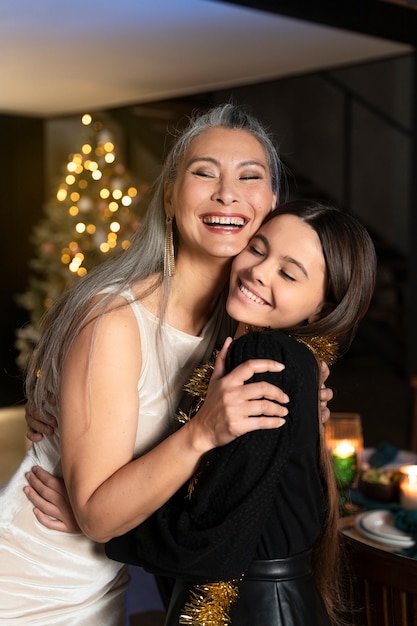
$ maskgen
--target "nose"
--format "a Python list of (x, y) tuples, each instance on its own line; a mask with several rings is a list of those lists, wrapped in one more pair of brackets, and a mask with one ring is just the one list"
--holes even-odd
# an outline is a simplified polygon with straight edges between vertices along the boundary
[(272, 269), (269, 263), (268, 264), (268, 259), (263, 259), (251, 267), (250, 272), (252, 280), (257, 283), (261, 285), (267, 285), (270, 280), (271, 276)]
[(224, 176), (226, 175), (220, 177), (213, 192), (213, 199), (218, 202), (224, 205), (229, 205), (239, 200), (239, 195), (235, 179), (231, 176)]

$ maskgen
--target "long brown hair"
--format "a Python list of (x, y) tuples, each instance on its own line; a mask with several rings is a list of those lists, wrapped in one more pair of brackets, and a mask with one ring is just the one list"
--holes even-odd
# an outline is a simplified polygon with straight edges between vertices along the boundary
[[(309, 200), (299, 200), (282, 204), (265, 218), (264, 223), (282, 214), (290, 214), (298, 217), (313, 228), (319, 237), (326, 266), (326, 302), (323, 315), (320, 319), (310, 324), (303, 324), (284, 331), (306, 340), (315, 337), (330, 338), (336, 345), (337, 357), (349, 348), (360, 321), (366, 313), (371, 301), (375, 284), (377, 262), (374, 246), (370, 235), (361, 223), (349, 214), (333, 207)], [(341, 614), (344, 608), (339, 576), (340, 564), (338, 520), (339, 516), (339, 497), (329, 452), (324, 442), (324, 428), (320, 422), (320, 465), (327, 496), (327, 509), (321, 533), (313, 548), (313, 568), (316, 584), (324, 600), (329, 616), (334, 623), (342, 623)]]

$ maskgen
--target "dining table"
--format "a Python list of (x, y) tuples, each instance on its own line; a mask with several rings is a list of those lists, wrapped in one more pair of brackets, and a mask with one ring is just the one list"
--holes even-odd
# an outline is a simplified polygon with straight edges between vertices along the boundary
[[(417, 510), (404, 510), (398, 498), (391, 501), (379, 501), (364, 495), (358, 488), (359, 484), (355, 484), (343, 495), (340, 521), (343, 592), (346, 613), (343, 617), (350, 626), (417, 626), (417, 537), (417, 533), (407, 532), (397, 526), (398, 516), (409, 515), (416, 521)], [(417, 465), (417, 453), (400, 449), (392, 460), (382, 467), (394, 470), (409, 464)], [(364, 471), (368, 468), (367, 459), (371, 457), (373, 449), (365, 449), (363, 457), (364, 463), (359, 471)]]

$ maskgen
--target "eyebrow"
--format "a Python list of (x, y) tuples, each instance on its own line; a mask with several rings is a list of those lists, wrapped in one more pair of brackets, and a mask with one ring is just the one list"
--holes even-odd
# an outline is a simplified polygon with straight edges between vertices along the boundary
[[(286, 256), (281, 257), (282, 259), (283, 260), (289, 263), (293, 264), (298, 267), (303, 274), (304, 274), (306, 278), (309, 278), (308, 273), (306, 269), (302, 263), (292, 257), (286, 255)], [(259, 234), (255, 234), (253, 238), (257, 238), (261, 240), (267, 248), (269, 252), (270, 246), (269, 241), (266, 236), (261, 233), (257, 233)]]
[[(195, 163), (201, 161), (208, 162), (213, 164), (217, 166), (221, 165), (220, 161), (212, 157), (208, 156), (197, 156), (192, 158), (191, 158), (187, 165), (188, 168)], [(242, 161), (237, 164), (241, 167), (251, 166), (255, 165), (261, 168), (266, 172), (267, 168), (262, 162), (255, 160), (248, 160)]]

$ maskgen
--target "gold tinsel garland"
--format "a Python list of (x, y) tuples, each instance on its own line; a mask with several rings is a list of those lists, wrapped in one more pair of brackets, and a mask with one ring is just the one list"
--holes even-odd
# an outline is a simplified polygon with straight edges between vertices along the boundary
[(190, 408), (188, 413), (184, 413), (180, 408), (176, 418), (180, 423), (184, 424), (190, 420), (198, 411), (204, 403), (207, 393), (208, 387), (214, 368), (216, 359), (219, 351), (215, 349), (209, 362), (196, 368), (191, 376), (189, 381), (185, 384), (184, 389), (190, 396), (196, 399)]
[(310, 349), (319, 361), (323, 361), (329, 365), (334, 363), (337, 359), (338, 345), (337, 341), (334, 337), (318, 336), (305, 337), (300, 335), (293, 335), (294, 339), (303, 344)]
[(196, 626), (219, 626), (231, 624), (229, 613), (230, 606), (238, 599), (237, 580), (231, 580), (205, 584), (195, 585), (190, 593), (190, 601), (185, 604), (184, 611), (179, 618), (179, 625)]

